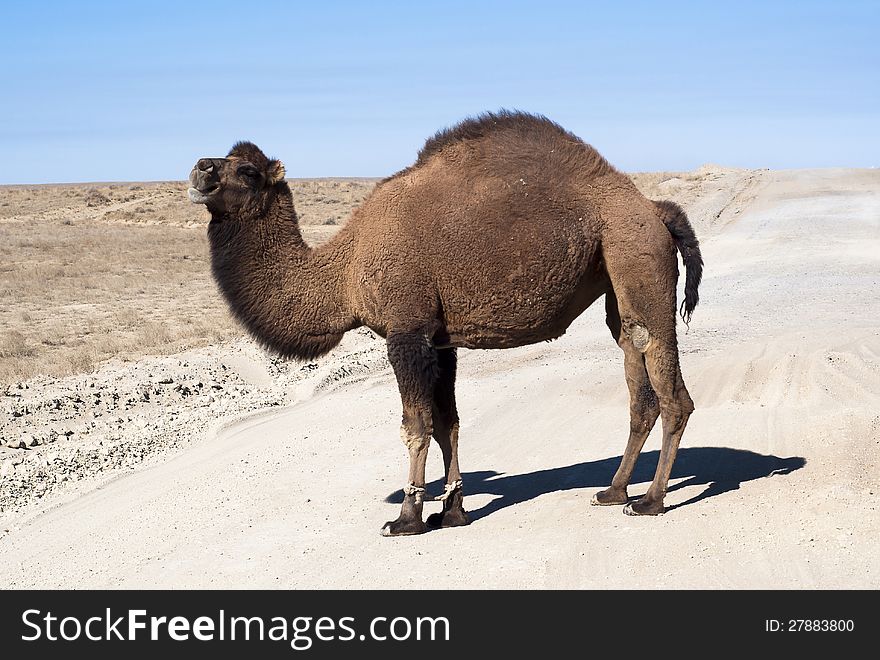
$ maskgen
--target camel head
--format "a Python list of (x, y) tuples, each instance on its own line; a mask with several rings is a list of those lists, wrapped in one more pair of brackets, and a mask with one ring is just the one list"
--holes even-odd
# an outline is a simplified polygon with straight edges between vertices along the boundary
[(257, 146), (249, 142), (237, 142), (225, 158), (200, 158), (190, 173), (189, 199), (194, 203), (205, 205), (214, 217), (227, 216), (238, 217), (260, 215), (267, 211), (280, 185), (284, 185), (285, 169), (281, 161), (267, 158)]

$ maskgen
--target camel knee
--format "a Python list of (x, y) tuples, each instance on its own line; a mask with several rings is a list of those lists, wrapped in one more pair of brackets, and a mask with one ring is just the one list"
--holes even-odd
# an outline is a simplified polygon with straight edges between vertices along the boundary
[(405, 410), (400, 430), (401, 438), (405, 445), (411, 453), (417, 453), (427, 448), (433, 433), (433, 425), (431, 415), (419, 411)]
[(400, 434), (403, 442), (411, 454), (418, 454), (428, 449), (430, 436), (426, 436), (422, 434), (413, 433), (410, 429), (405, 426), (401, 426)]
[(411, 427), (406, 425), (402, 425), (400, 431), (401, 439), (411, 453), (420, 451), (428, 447), (432, 432), (419, 429), (415, 430)]

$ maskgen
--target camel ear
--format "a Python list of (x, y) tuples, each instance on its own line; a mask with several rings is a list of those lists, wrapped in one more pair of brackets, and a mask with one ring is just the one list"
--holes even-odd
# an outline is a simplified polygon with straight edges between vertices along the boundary
[(268, 174), (268, 181), (271, 186), (284, 180), (286, 172), (283, 163), (279, 160), (273, 160), (269, 163)]

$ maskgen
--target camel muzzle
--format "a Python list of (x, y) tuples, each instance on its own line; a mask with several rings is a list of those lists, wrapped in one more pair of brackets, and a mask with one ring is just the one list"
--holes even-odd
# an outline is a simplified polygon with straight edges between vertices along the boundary
[(191, 201), (197, 204), (206, 204), (212, 195), (216, 193), (220, 188), (220, 178), (219, 176), (222, 166), (226, 159), (220, 158), (201, 158), (193, 168), (189, 176), (191, 186), (188, 190), (188, 195)]

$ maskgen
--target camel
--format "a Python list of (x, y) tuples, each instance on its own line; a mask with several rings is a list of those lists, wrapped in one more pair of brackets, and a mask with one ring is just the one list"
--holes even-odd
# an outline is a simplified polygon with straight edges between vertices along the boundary
[[(458, 457), (459, 425), (455, 394), (457, 348), (502, 349), (558, 338), (587, 307), (604, 295), (607, 325), (624, 354), (625, 377), (630, 397), (630, 430), (625, 452), (609, 487), (593, 496), (593, 505), (622, 505), (629, 515), (656, 515), (664, 512), (664, 496), (681, 437), (694, 406), (681, 376), (676, 333), (678, 250), (687, 271), (680, 313), (687, 323), (697, 303), (703, 263), (697, 238), (684, 212), (673, 202), (648, 200), (591, 146), (543, 116), (509, 110), (472, 117), (427, 139), (414, 164), (381, 181), (329, 243), (311, 249), (302, 238), (284, 166), (249, 142), (237, 142), (225, 158), (201, 158), (190, 173), (189, 198), (211, 212), (208, 232), (213, 275), (235, 318), (265, 347), (285, 357), (310, 360), (329, 352), (349, 330), (365, 325), (384, 338), (402, 402), (401, 437), (409, 453), (409, 471), (399, 518), (382, 526), (382, 535), (397, 536), (468, 524)], [(641, 498), (630, 500), (627, 488), (639, 454), (658, 416), (662, 418), (662, 447), (653, 482)], [(443, 494), (431, 498), (426, 492), (426, 460), (432, 435), (442, 451), (446, 480)], [(442, 500), (442, 511), (423, 520), (424, 501)]]

